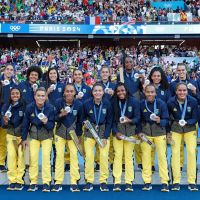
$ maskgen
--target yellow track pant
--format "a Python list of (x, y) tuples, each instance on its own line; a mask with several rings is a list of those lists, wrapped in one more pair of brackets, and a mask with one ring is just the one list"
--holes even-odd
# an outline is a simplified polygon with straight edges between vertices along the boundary
[(8, 176), (9, 184), (14, 183), (24, 184), (23, 178), (25, 171), (24, 157), (22, 149), (22, 146), (17, 147), (19, 145), (21, 141), (21, 137), (16, 137), (16, 140), (14, 140), (15, 138), (14, 136), (7, 134), (6, 138), (7, 140), (7, 156), (8, 170), (7, 174)]
[(5, 161), (7, 152), (6, 148), (7, 150), (6, 145), (6, 136), (7, 132), (6, 129), (4, 129), (0, 127), (0, 165), (6, 166), (5, 165)]
[(64, 177), (64, 158), (65, 146), (68, 145), (68, 147), (70, 155), (70, 172), (71, 184), (77, 184), (77, 182), (80, 178), (79, 168), (78, 159), (78, 151), (73, 141), (74, 140), (67, 140), (60, 137), (56, 135), (55, 137), (56, 155), (55, 174), (55, 178), (56, 184), (62, 184)]
[[(158, 155), (158, 160), (159, 174), (161, 179), (161, 183), (166, 184), (168, 184), (169, 179), (168, 172), (167, 160), (166, 153), (167, 146), (166, 141), (166, 137), (165, 135), (163, 136), (151, 137), (147, 136), (149, 140), (153, 142), (155, 144), (157, 153)], [(142, 164), (143, 168), (142, 173), (142, 177), (144, 181), (144, 183), (151, 183), (152, 179), (152, 156), (151, 157), (152, 148), (150, 145), (145, 142), (142, 142), (141, 144), (142, 156)]]
[(186, 145), (187, 159), (187, 165), (188, 183), (191, 184), (195, 184), (196, 182), (196, 164), (197, 166), (196, 160), (196, 156), (197, 140), (197, 136), (196, 131), (190, 131), (192, 132), (184, 133), (180, 133), (172, 132), (172, 138), (175, 142), (175, 145), (172, 146), (172, 165), (173, 179), (173, 183), (180, 183), (181, 176), (180, 167), (180, 151), (182, 140), (183, 138)]
[[(142, 164), (142, 155), (141, 144), (136, 144), (134, 148), (135, 154), (136, 163), (138, 164)], [(155, 166), (155, 150), (153, 147), (151, 152), (152, 162), (152, 166)]]
[[(96, 143), (96, 142), (94, 139), (85, 137), (84, 141), (85, 155), (85, 176), (86, 182), (93, 183), (94, 181), (94, 151)], [(109, 155), (108, 156), (109, 152), (110, 141), (108, 140), (107, 139), (107, 143), (104, 148), (97, 147), (99, 148), (100, 156), (100, 183), (106, 183), (109, 175), (108, 165)]]
[(51, 181), (51, 168), (50, 159), (52, 147), (52, 139), (48, 139), (41, 141), (33, 139), (30, 139), (30, 163), (29, 172), (30, 184), (37, 184), (38, 182), (38, 160), (39, 156), (40, 146), (42, 147), (42, 180), (43, 184), (47, 184), (49, 185)]
[[(113, 164), (114, 156), (113, 140), (113, 137), (111, 133), (110, 135), (110, 141), (109, 156), (109, 163), (112, 164)], [(96, 148), (95, 161), (95, 162), (99, 164), (100, 160), (100, 156), (99, 149), (100, 148)], [(95, 146), (97, 147), (97, 145)]]
[(122, 170), (123, 154), (124, 152), (125, 164), (125, 182), (128, 184), (132, 184), (132, 182), (134, 179), (134, 171), (133, 160), (133, 156), (134, 144), (126, 141), (120, 140), (119, 140), (115, 137), (113, 137), (113, 145), (115, 154), (114, 155), (113, 171), (114, 181), (115, 184), (120, 184), (121, 182)]

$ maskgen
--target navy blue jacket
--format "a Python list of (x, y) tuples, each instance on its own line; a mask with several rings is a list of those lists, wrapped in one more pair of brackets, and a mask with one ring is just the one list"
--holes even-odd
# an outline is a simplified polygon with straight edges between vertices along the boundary
[[(165, 102), (158, 98), (156, 98), (156, 109), (157, 109), (155, 114), (160, 117), (160, 123), (157, 125), (160, 125), (162, 127), (166, 127), (168, 125), (169, 121), (169, 116), (168, 112), (167, 105)], [(141, 119), (142, 123), (147, 124), (145, 123), (153, 124), (157, 124), (156, 122), (151, 120), (150, 117), (150, 116), (154, 111), (154, 102), (147, 102), (147, 105), (149, 109), (151, 112), (148, 111), (145, 105), (145, 99), (143, 99), (140, 103)], [(139, 128), (140, 132), (142, 130), (142, 126), (140, 122)]]
[[(82, 85), (81, 92), (85, 93), (84, 94), (84, 96), (80, 99), (79, 99), (83, 104), (83, 102), (91, 97), (91, 88), (84, 83), (82, 81), (81, 87)], [(76, 95), (78, 95), (78, 91), (76, 89)]]
[[(133, 75), (133, 77), (131, 77), (131, 74), (126, 72), (124, 69), (124, 83), (126, 86), (131, 96), (132, 94), (132, 96), (138, 91), (139, 91), (141, 83), (139, 79), (135, 79)], [(118, 82), (120, 81), (120, 77), (118, 74), (117, 80)], [(134, 73), (136, 73), (135, 71)]]
[(51, 104), (47, 103), (44, 104), (44, 108), (43, 112), (46, 117), (48, 118), (48, 122), (45, 124), (44, 125), (38, 117), (37, 118), (37, 113), (39, 113), (42, 111), (38, 109), (35, 102), (33, 102), (27, 106), (26, 109), (22, 126), (22, 139), (25, 140), (27, 139), (27, 134), (28, 136), (29, 129), (31, 125), (35, 125), (38, 129), (42, 129), (40, 128), (45, 127), (48, 131), (53, 130), (55, 123), (55, 112), (54, 108)]
[[(19, 101), (19, 103), (17, 105), (13, 106), (12, 107), (10, 111), (12, 114), (12, 115), (8, 123), (9, 126), (10, 124), (13, 128), (17, 128), (20, 124), (21, 125), (23, 120), (25, 109), (25, 104), (23, 102)], [(2, 118), (4, 117), (5, 114), (9, 108), (10, 105), (7, 103), (3, 105), (1, 113)], [(4, 127), (5, 126), (4, 121), (3, 119), (2, 120), (2, 127)]]
[[(54, 107), (56, 104), (56, 100), (62, 98), (63, 96), (65, 85), (63, 83), (59, 82), (57, 82), (56, 87), (55, 91), (54, 89), (50, 94), (49, 92), (48, 99), (49, 103), (53, 105)], [(49, 89), (47, 88), (51, 86), (49, 85), (50, 86), (46, 86), (46, 90)]]
[(32, 87), (28, 80), (24, 81), (22, 81), (19, 85), (19, 87), (22, 93), (22, 97), (24, 101), (26, 104), (27, 105), (33, 102), (34, 102), (34, 92)]
[(65, 116), (61, 118), (60, 119), (59, 115), (62, 109), (64, 109), (66, 105), (65, 99), (64, 98), (60, 98), (59, 100), (58, 98), (55, 105), (56, 109), (56, 121), (59, 122), (60, 122), (65, 125), (66, 128), (69, 128), (75, 121), (76, 123), (76, 133), (79, 137), (80, 136), (82, 135), (82, 131), (83, 115), (83, 107), (82, 103), (78, 100), (74, 99), (73, 103), (70, 107), (72, 108), (73, 106), (73, 111)]
[[(2, 90), (3, 94), (3, 103), (6, 103), (8, 101), (10, 94), (10, 89), (15, 86), (16, 86), (16, 84), (12, 78), (10, 81), (10, 84), (6, 85), (3, 86), (3, 92)], [(4, 75), (2, 75), (0, 79), (0, 81), (4, 81)]]
[[(138, 125), (140, 122), (140, 104), (138, 100), (137, 100), (133, 97), (129, 97), (127, 100), (127, 105), (125, 113), (125, 116), (132, 120), (131, 124), (138, 126)], [(121, 115), (121, 113), (119, 105), (119, 101), (117, 99), (117, 109), (115, 109), (115, 105), (113, 110), (114, 112), (114, 116), (113, 125), (113, 129), (112, 127), (113, 134), (115, 134), (119, 131), (117, 127), (118, 122), (119, 124), (119, 119)], [(122, 100), (122, 107), (123, 107), (125, 103), (125, 99), (123, 102)]]
[[(105, 125), (105, 130), (104, 137), (107, 139), (109, 136), (111, 131), (113, 116), (113, 112), (111, 104), (107, 99), (103, 99), (102, 102), (102, 109), (99, 122), (99, 125)], [(96, 124), (94, 112), (94, 105), (96, 106), (97, 114), (98, 117), (99, 108), (100, 110), (100, 105), (96, 105), (94, 102), (94, 98), (92, 97), (84, 102), (83, 106), (84, 112), (84, 120), (88, 119), (90, 122)]]
[(170, 90), (171, 96), (175, 96), (176, 95), (175, 90), (176, 92), (176, 85), (180, 82), (183, 82), (187, 84), (190, 83), (196, 87), (196, 94), (193, 94), (191, 90), (189, 88), (188, 90), (188, 94), (193, 97), (197, 99), (198, 102), (200, 102), (200, 99), (199, 88), (196, 81), (192, 80), (193, 79), (182, 81), (179, 80), (181, 79), (177, 78), (175, 81), (171, 82), (170, 86)]
[[(115, 90), (116, 86), (117, 85), (111, 82), (109, 82), (109, 87), (107, 87), (113, 90)], [(104, 96), (105, 99), (106, 97), (109, 101), (112, 97), (110, 94), (106, 93), (105, 93)], [(104, 89), (105, 89), (108, 83), (108, 81), (105, 85), (102, 80), (101, 83), (102, 84)]]
[[(198, 104), (196, 99), (188, 95), (187, 100), (187, 107), (185, 116), (185, 120), (187, 123), (187, 125), (196, 125), (198, 118)], [(181, 118), (182, 113), (180, 109), (178, 101), (176, 96), (175, 96), (171, 98), (170, 99), (167, 104), (170, 115), (172, 115), (173, 121), (174, 121), (178, 122)]]

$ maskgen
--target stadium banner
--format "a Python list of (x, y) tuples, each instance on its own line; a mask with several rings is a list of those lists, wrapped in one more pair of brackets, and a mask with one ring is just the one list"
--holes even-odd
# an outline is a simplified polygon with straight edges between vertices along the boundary
[(88, 34), (97, 35), (101, 35), (99, 34), (106, 35), (108, 34), (113, 35), (122, 35), (131, 34), (135, 35), (139, 34), (142, 35), (151, 34), (155, 35), (156, 34), (160, 35), (165, 34), (200, 34), (200, 24), (159, 24), (161, 25), (155, 24), (129, 24), (129, 23), (118, 25), (94, 25), (76, 24), (72, 25), (62, 24), (6, 24), (2, 23), (1, 26), (1, 33), (5, 34), (62, 34), (81, 34), (90, 35)]
[(1, 33), (14, 33), (12, 34), (16, 33), (18, 34), (21, 33), (19, 34), (24, 33), (29, 33), (29, 24), (8, 24), (4, 23), (6, 24), (1, 24)]
[(154, 7), (158, 9), (171, 9), (176, 10), (178, 8), (184, 10), (184, 1), (165, 1), (161, 2), (151, 2), (152, 7)]

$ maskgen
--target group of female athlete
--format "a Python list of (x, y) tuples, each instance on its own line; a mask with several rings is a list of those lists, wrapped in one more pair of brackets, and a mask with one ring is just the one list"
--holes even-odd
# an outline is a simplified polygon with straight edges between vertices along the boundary
[[(133, 192), (134, 170), (134, 153), (138, 165), (142, 170), (142, 176), (144, 183), (142, 190), (148, 191), (152, 189), (152, 169), (154, 168), (155, 150), (158, 156), (158, 164), (161, 181), (161, 192), (169, 192), (169, 180), (172, 179), (171, 191), (180, 191), (181, 169), (183, 165), (184, 143), (186, 143), (188, 188), (191, 191), (197, 191), (196, 179), (197, 175), (197, 151), (198, 105), (200, 101), (200, 82), (189, 80), (185, 64), (178, 64), (177, 69), (178, 78), (169, 84), (163, 70), (157, 66), (152, 69), (148, 77), (149, 83), (145, 80), (143, 75), (134, 70), (133, 57), (126, 57), (123, 74), (119, 74), (117, 83), (111, 83), (110, 78), (110, 69), (106, 66), (102, 66), (101, 73), (101, 81), (94, 84), (92, 89), (83, 82), (83, 75), (81, 70), (75, 69), (73, 73), (73, 83), (63, 84), (60, 80), (57, 68), (49, 68), (45, 82), (40, 81), (42, 74), (40, 67), (31, 66), (27, 71), (27, 80), (17, 84), (13, 81), (14, 68), (10, 63), (5, 67), (0, 84), (1, 118), (0, 141), (0, 172), (7, 171), (9, 183), (7, 190), (20, 190), (24, 189), (25, 158), (27, 153), (30, 159), (29, 168), (30, 185), (28, 191), (33, 192), (38, 190), (38, 160), (40, 148), (42, 148), (42, 174), (43, 192), (58, 192), (62, 190), (66, 159), (70, 167), (70, 191), (75, 192), (80, 191), (78, 183), (80, 179), (78, 152), (78, 145), (84, 150), (84, 166), (85, 184), (83, 191), (93, 190), (95, 160), (100, 169), (99, 183), (101, 192), (109, 191), (107, 180), (109, 176), (109, 164), (111, 164), (114, 184), (113, 191), (121, 191), (122, 175), (123, 167), (125, 172), (125, 191)], [(169, 177), (169, 173), (167, 161), (167, 143), (171, 143), (171, 161), (172, 177)], [(51, 165), (51, 159), (53, 155), (55, 162), (55, 170), (54, 183), (52, 186)], [(77, 138), (77, 142), (73, 138), (73, 133)], [(7, 169), (4, 165), (7, 159)], [(64, 157), (67, 150), (68, 155)], [(120, 80), (122, 75), (124, 80)], [(91, 126), (86, 126), (86, 122)]]

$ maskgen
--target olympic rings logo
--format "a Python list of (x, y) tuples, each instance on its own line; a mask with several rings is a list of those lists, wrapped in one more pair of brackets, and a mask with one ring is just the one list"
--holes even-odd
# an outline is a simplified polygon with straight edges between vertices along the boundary
[(14, 32), (15, 31), (16, 32), (20, 30), (22, 28), (19, 26), (10, 26), (10, 30)]

